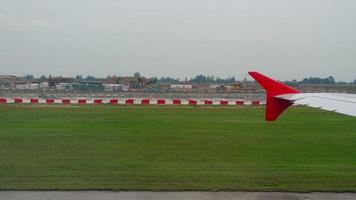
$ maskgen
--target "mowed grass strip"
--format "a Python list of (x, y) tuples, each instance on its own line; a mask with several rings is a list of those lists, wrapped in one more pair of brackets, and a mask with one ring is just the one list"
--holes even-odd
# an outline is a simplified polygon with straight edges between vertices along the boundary
[(264, 107), (229, 107), (146, 106), (52, 106), (0, 105), (0, 189), (5, 190), (210, 190), (214, 191), (227, 190), (292, 191), (304, 192), (309, 191), (356, 191), (356, 118), (302, 107), (294, 107), (287, 111), (277, 122), (269, 123), (264, 121)]

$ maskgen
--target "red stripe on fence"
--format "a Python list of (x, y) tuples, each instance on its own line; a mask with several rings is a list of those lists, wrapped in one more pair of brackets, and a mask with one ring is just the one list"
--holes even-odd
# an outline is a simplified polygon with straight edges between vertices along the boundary
[(54, 102), (54, 99), (46, 99), (46, 103), (49, 104), (54, 104), (55, 100)]
[(251, 104), (254, 106), (259, 106), (260, 105), (260, 101), (258, 100), (253, 100)]
[(142, 104), (146, 105), (150, 103), (150, 99), (143, 99), (141, 100), (141, 104)]
[(188, 103), (190, 105), (196, 105), (197, 103), (197, 101), (195, 100), (189, 100)]
[(166, 104), (166, 101), (163, 99), (158, 99), (157, 102), (157, 104), (161, 105)]
[(110, 99), (110, 102), (108, 103), (115, 105), (113, 104), (118, 104), (118, 99)]
[(15, 103), (19, 104), (23, 103), (23, 99), (19, 98), (15, 98), (14, 101)]
[(62, 104), (67, 104), (65, 105), (70, 104), (70, 99), (62, 99)]
[(31, 98), (30, 101), (31, 104), (38, 104), (39, 103), (39, 99)]
[(86, 104), (87, 100), (85, 99), (79, 99), (78, 102), (78, 104)]
[(236, 105), (242, 105), (240, 106), (244, 105), (244, 101), (240, 100), (238, 100), (237, 102), (236, 100)]
[(0, 103), (2, 104), (7, 103), (7, 99), (5, 98), (0, 98)]
[(228, 101), (226, 100), (220, 100), (220, 105), (228, 105)]
[(182, 104), (181, 103), (181, 100), (179, 99), (174, 99), (173, 102), (173, 104), (178, 105)]
[[(22, 98), (13, 98), (15, 104), (20, 104), (28, 101), (32, 104), (45, 103), (41, 100), (43, 99), (33, 98), (24, 99)], [(180, 99), (173, 99), (169, 101), (169, 103), (174, 105), (178, 105), (182, 104), (182, 100)], [(257, 106), (262, 105), (262, 101), (260, 100), (252, 100), (251, 102), (250, 100), (252, 106)], [(156, 101), (157, 105), (163, 105), (167, 104), (167, 100), (165, 99), (157, 99)], [(150, 104), (151, 103), (151, 99), (147, 98), (145, 99), (141, 99), (141, 104), (146, 105)], [(135, 99), (126, 99), (124, 104), (130, 105), (135, 104)], [(202, 100), (204, 105), (213, 105), (215, 101), (204, 99), (206, 100)], [(88, 103), (88, 99), (78, 99), (76, 104), (86, 104)], [(198, 104), (198, 100), (194, 99), (189, 99), (188, 102), (189, 105), (196, 105)], [(237, 106), (242, 106), (246, 104), (244, 100), (236, 100), (235, 102)], [(119, 104), (119, 99), (110, 99), (108, 104)], [(93, 103), (96, 104), (102, 104), (104, 100), (100, 99), (92, 99)], [(219, 104), (222, 105), (229, 105), (229, 101), (227, 100), (219, 100)], [(44, 99), (47, 104), (53, 104), (55, 103), (55, 99)], [(62, 104), (71, 104), (71, 100), (69, 99), (61, 99)], [(4, 104), (8, 102), (7, 98), (0, 98), (0, 104)]]
[(126, 99), (125, 102), (125, 104), (132, 105), (134, 104), (134, 99)]
[(204, 104), (207, 105), (212, 105), (213, 103), (213, 101), (211, 100), (204, 100)]
[(95, 99), (94, 102), (94, 104), (102, 104), (102, 99)]

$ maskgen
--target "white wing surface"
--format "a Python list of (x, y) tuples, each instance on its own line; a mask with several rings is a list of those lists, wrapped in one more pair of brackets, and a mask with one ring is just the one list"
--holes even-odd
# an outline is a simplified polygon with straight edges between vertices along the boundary
[(331, 93), (298, 93), (294, 94), (286, 94), (275, 96), (275, 97), (291, 101), (293, 104), (309, 106), (309, 107), (318, 108), (322, 109), (352, 116), (356, 116), (356, 94)]

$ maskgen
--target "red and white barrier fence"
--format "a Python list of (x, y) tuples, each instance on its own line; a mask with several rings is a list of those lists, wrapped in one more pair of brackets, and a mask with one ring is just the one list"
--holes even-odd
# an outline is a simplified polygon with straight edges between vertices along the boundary
[(58, 99), (29, 98), (0, 98), (0, 104), (12, 103), (17, 104), (49, 104), (47, 105), (58, 104), (68, 105), (72, 104), (81, 105), (93, 104), (98, 105), (102, 104), (121, 105), (222, 105), (220, 106), (229, 105), (238, 105), (236, 106), (250, 105), (257, 106), (265, 104), (265, 102), (260, 100), (252, 100), (230, 99), (162, 99), (140, 98), (94, 98), (80, 98), (72, 99), (68, 98)]

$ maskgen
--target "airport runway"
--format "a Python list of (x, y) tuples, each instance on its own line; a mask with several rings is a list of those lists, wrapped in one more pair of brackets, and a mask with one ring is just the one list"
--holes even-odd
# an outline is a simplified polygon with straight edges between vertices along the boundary
[(0, 200), (337, 200), (352, 200), (356, 199), (356, 193), (292, 193), (270, 192), (124, 192), (102, 191), (0, 191)]

